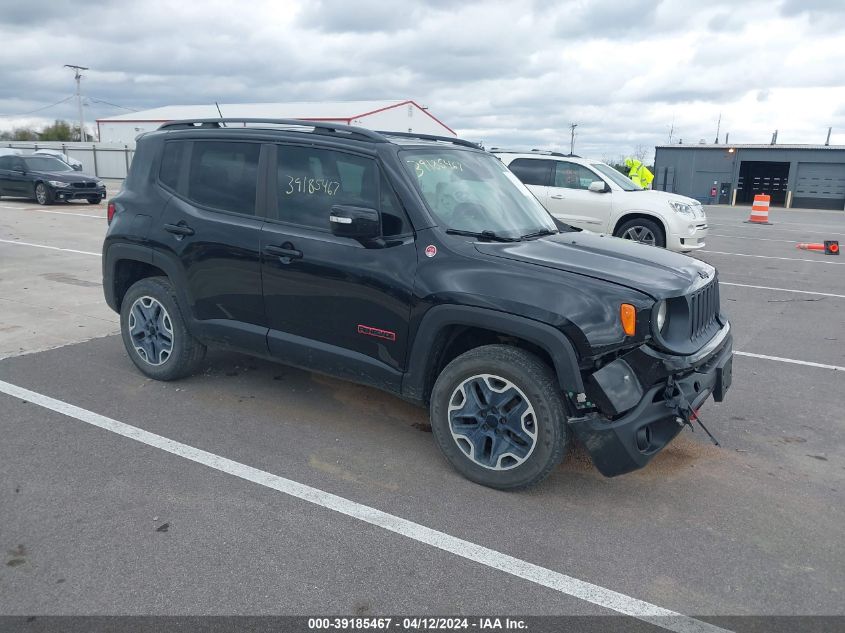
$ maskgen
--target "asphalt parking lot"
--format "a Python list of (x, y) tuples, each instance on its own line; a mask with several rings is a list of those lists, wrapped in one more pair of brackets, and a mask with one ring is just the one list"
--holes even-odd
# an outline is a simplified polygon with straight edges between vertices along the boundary
[(845, 259), (796, 250), (795, 242), (845, 239), (844, 212), (772, 209), (772, 227), (744, 224), (748, 208), (709, 207), (710, 236), (701, 258), (719, 267), (723, 307), (732, 318), (735, 351), (733, 386), (724, 403), (704, 405), (702, 419), (722, 444), (716, 448), (702, 431), (686, 431), (645, 469), (613, 480), (601, 477), (578, 447), (547, 481), (528, 492), (504, 493), (474, 485), (451, 470), (437, 452), (424, 411), (378, 391), (229, 353), (211, 351), (199, 375), (176, 383), (155, 383), (137, 372), (123, 350), (116, 316), (102, 302), (99, 252), (105, 227), (105, 205), (70, 204), (44, 208), (5, 198), (0, 203), (0, 381), (48, 398), (0, 392), (0, 615), (142, 614), (452, 614), (587, 615), (670, 610), (699, 620), (669, 620), (666, 627), (686, 631), (717, 616), (780, 615), (845, 615), (845, 395)]

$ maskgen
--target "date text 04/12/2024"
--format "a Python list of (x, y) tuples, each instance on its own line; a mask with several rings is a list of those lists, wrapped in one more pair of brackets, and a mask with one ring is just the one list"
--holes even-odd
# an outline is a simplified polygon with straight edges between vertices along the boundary
[(487, 617), (470, 618), (460, 617), (453, 618), (443, 617), (404, 617), (400, 618), (358, 617), (335, 617), (331, 618), (308, 618), (308, 630), (334, 630), (357, 631), (380, 630), (419, 631), (454, 630), (477, 630), (482, 631), (505, 630), (527, 630), (525, 621), (517, 618)]

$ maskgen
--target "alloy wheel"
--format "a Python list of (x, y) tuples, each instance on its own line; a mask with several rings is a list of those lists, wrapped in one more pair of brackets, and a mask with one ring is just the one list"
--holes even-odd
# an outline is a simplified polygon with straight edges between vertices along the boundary
[(147, 363), (154, 366), (162, 365), (170, 358), (173, 348), (174, 336), (171, 318), (162, 304), (154, 298), (149, 296), (142, 296), (133, 303), (129, 313), (128, 322), (129, 334), (134, 348), (138, 355)]
[(622, 234), (622, 238), (654, 246), (656, 242), (656, 238), (653, 232), (649, 228), (642, 226), (632, 226)]
[(537, 443), (537, 423), (534, 409), (527, 397), (516, 385), (504, 378), (490, 374), (481, 374), (465, 379), (453, 392), (449, 400), (448, 417), (452, 437), (465, 456), (478, 465), (491, 470), (509, 470), (522, 464), (529, 458)]
[(42, 205), (46, 204), (47, 198), (47, 191), (45, 185), (41, 183), (36, 186), (35, 194), (36, 192), (36, 199), (38, 203)]

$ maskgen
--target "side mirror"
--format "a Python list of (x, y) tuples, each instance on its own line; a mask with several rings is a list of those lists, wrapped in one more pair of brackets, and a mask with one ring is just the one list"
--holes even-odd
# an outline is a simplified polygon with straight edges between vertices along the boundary
[(588, 190), (596, 193), (604, 193), (609, 191), (605, 182), (603, 181), (594, 181), (589, 184)]
[(345, 205), (332, 205), (329, 217), (331, 232), (335, 236), (351, 238), (361, 240), (371, 240), (381, 237), (381, 227), (380, 214), (376, 209)]
[(72, 169), (76, 171), (81, 171), (83, 170), (83, 166), (78, 164), (73, 164), (75, 165), (71, 165)]

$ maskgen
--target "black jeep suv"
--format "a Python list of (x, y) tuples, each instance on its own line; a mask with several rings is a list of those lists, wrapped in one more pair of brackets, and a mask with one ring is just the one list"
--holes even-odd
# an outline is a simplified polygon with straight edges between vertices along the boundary
[(643, 466), (676, 436), (710, 394), (720, 402), (731, 382), (731, 326), (720, 310), (717, 272), (705, 263), (661, 249), (560, 226), (496, 157), (465, 141), (292, 120), (199, 120), (168, 123), (138, 139), (136, 154), (122, 192), (109, 204), (109, 227), (102, 252), (106, 302), (120, 314), (123, 340), (131, 360), (145, 375), (165, 381), (189, 375), (213, 344), (377, 387), (429, 407), (433, 434), (450, 464), (471, 480), (503, 490), (540, 482), (563, 458), (572, 433), (583, 442), (600, 472), (611, 477)]

